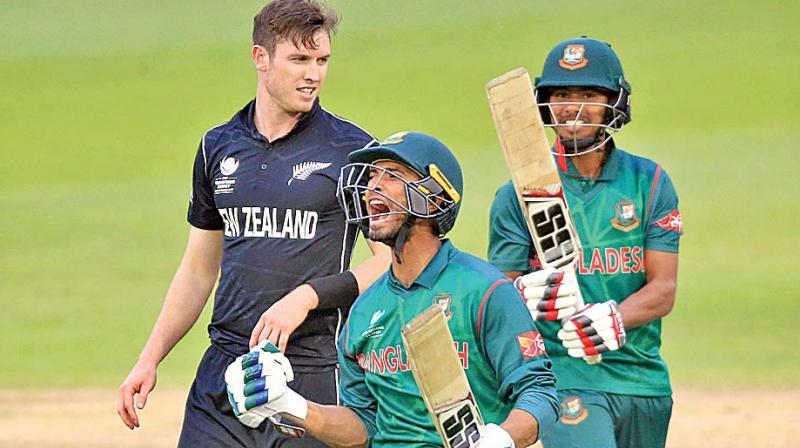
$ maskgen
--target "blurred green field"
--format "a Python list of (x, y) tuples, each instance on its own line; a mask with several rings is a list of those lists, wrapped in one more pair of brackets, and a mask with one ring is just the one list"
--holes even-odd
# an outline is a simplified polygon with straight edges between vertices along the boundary
[[(683, 237), (677, 309), (665, 320), (664, 351), (676, 385), (698, 387), (800, 387), (800, 358), (792, 319), (800, 309), (800, 288), (792, 268), (800, 246), (800, 234), (793, 228), (800, 216), (797, 137), (800, 66), (800, 3), (785, 1), (588, 1), (333, 1), (343, 18), (323, 99), (324, 106), (359, 123), (379, 137), (404, 128), (435, 133), (457, 151), (466, 174), (464, 211), (451, 239), (462, 248), (485, 256), (488, 209), (494, 191), (507, 177), (482, 90), (486, 80), (520, 65), (537, 72), (549, 47), (566, 38), (586, 34), (612, 42), (622, 58), (633, 89), (633, 123), (616, 139), (620, 146), (663, 163), (680, 193), (686, 233)], [(250, 59), (250, 20), (263, 1), (126, 2), (81, 0), (72, 2), (16, 1), (0, 3), (0, 208), (9, 212), (0, 229), (0, 388), (114, 386), (123, 380), (148, 335), (184, 246), (188, 227), (185, 216), (193, 155), (203, 131), (231, 117), (254, 94), (255, 78)], [(206, 344), (207, 312), (160, 369), (160, 384), (186, 384)]]

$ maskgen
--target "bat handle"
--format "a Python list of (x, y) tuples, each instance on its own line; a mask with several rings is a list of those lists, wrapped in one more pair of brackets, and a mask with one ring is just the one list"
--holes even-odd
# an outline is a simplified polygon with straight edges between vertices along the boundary
[[(569, 281), (574, 282), (577, 286), (577, 278), (575, 270), (574, 264), (570, 264), (570, 265), (563, 267), (565, 281)], [(596, 355), (588, 355), (583, 358), (586, 363), (592, 365), (600, 363), (602, 361), (602, 357), (601, 353)], [(576, 294), (578, 299), (577, 309), (580, 310), (584, 308), (585, 304), (579, 286)]]

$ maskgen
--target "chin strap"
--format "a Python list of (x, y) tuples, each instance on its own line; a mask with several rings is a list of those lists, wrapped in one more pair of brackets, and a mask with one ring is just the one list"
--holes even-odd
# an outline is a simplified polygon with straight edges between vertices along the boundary
[(406, 242), (410, 232), (411, 228), (416, 220), (416, 217), (409, 215), (405, 222), (401, 226), (396, 236), (392, 245), (394, 257), (398, 264), (402, 264), (401, 256), (403, 248)]

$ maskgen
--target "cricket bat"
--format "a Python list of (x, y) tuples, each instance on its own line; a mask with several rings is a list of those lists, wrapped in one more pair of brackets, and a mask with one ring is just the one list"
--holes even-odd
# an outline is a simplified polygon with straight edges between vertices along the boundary
[[(543, 268), (556, 268), (562, 270), (566, 278), (574, 280), (576, 276), (574, 268), (581, 247), (580, 242), (563, 193), (563, 189), (539, 111), (529, 73), (523, 68), (517, 68), (491, 81), (485, 86), (495, 126), (507, 164), (511, 173), (511, 179), (535, 248)], [(591, 365), (601, 361), (601, 355), (594, 355), (583, 358)], [(583, 308), (584, 302), (578, 290), (578, 309)]]
[(444, 443), (444, 448), (465, 448), (477, 446), (484, 424), (455, 347), (442, 305), (434, 304), (403, 327), (401, 331), (402, 338), (413, 375), (435, 426)]

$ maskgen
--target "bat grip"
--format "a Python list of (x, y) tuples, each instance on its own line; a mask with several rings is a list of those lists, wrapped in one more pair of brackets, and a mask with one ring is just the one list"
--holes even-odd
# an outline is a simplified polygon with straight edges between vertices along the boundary
[[(574, 262), (561, 268), (564, 273), (564, 280), (567, 281), (574, 282), (577, 286), (577, 279)], [(583, 357), (584, 361), (588, 364), (592, 365), (600, 363), (602, 361), (602, 357), (601, 353), (596, 355), (588, 355)], [(586, 307), (579, 286), (576, 295), (578, 300), (577, 307), (579, 311)]]

